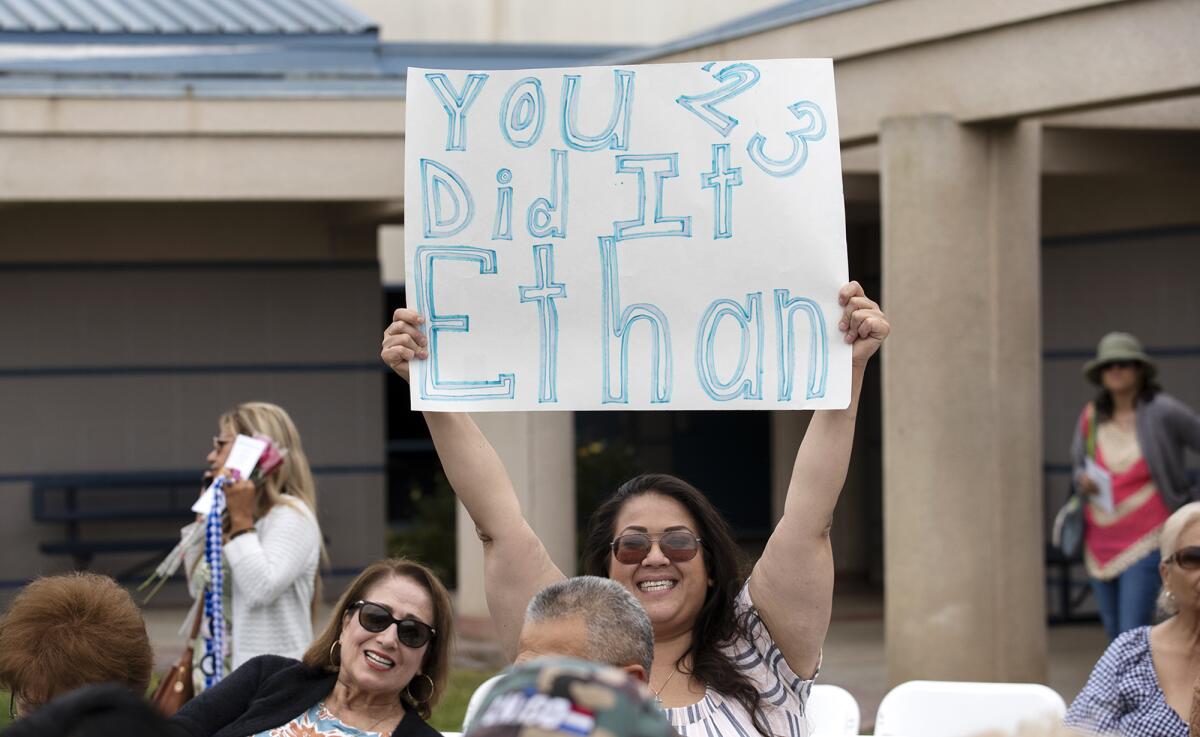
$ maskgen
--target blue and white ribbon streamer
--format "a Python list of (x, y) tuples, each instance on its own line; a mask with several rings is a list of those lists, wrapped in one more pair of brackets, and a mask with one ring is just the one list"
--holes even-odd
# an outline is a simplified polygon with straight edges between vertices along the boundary
[(205, 640), (205, 660), (213, 664), (210, 672), (204, 672), (205, 688), (210, 688), (222, 679), (225, 659), (225, 626), (223, 604), (223, 525), (222, 518), (225, 507), (225, 495), (223, 489), (227, 480), (223, 477), (217, 479), (213, 486), (213, 501), (206, 518), (206, 534), (205, 557), (210, 579), (204, 595), (205, 617), (210, 625)]

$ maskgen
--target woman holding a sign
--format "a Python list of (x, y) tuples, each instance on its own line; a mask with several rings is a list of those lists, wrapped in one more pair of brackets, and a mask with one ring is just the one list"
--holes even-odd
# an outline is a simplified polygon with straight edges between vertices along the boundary
[[(318, 565), (322, 555), (322, 538), (316, 515), (316, 489), (295, 423), (281, 407), (263, 402), (243, 403), (221, 416), (207, 461), (206, 486), (214, 479), (222, 479), (225, 510), (216, 539), (205, 533), (205, 515), (183, 530), (183, 559), (199, 617), (202, 601), (213, 594), (214, 582), (226, 603), (222, 608), (223, 629), (227, 629), (229, 668), (217, 663), (203, 642), (196, 646), (198, 687), (212, 684), (214, 673), (229, 672), (256, 655), (269, 654), (300, 658), (313, 639), (312, 611), (319, 591)], [(219, 577), (214, 575), (210, 559), (214, 546), (223, 562)], [(211, 645), (213, 636), (211, 611), (204, 632)]]
[(1126, 631), (1152, 623), (1159, 586), (1159, 534), (1171, 512), (1189, 501), (1200, 500), (1200, 486), (1189, 483), (1184, 461), (1184, 448), (1200, 451), (1200, 415), (1168, 394), (1154, 381), (1158, 368), (1135, 337), (1126, 333), (1109, 333), (1099, 342), (1096, 357), (1084, 366), (1085, 377), (1100, 388), (1096, 398), (1085, 407), (1077, 424), (1071, 450), (1075, 486), (1090, 498), (1085, 511), (1084, 558), (1102, 619), (1111, 640)]
[[(848, 409), (815, 412), (795, 461), (783, 515), (747, 581), (739, 565), (740, 553), (723, 518), (701, 493), (685, 481), (663, 474), (639, 476), (627, 482), (593, 514), (584, 548), (585, 573), (610, 577), (626, 586), (642, 603), (655, 629), (655, 654), (649, 685), (667, 711), (671, 724), (684, 737), (757, 733), (802, 737), (808, 733), (803, 709), (820, 663), (832, 603), (833, 563), (828, 531), (849, 463), (864, 368), (891, 330), (886, 317), (856, 282), (840, 289), (841, 331), (853, 350), (851, 399)], [(427, 412), (425, 416), (449, 480), (473, 519), (484, 544), (489, 608), (508, 654), (514, 655), (526, 606), (537, 590), (564, 577), (524, 518), (503, 463), (467, 414)], [(383, 338), (382, 359), (407, 380), (410, 361), (427, 358), (426, 339), (418, 327), (423, 319), (411, 310), (399, 309)]]

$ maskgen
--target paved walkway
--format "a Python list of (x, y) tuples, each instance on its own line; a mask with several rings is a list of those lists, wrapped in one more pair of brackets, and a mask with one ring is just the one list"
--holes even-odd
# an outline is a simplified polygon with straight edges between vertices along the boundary
[[(878, 592), (857, 592), (844, 587), (835, 598), (833, 620), (825, 648), (821, 682), (843, 686), (855, 696), (862, 710), (863, 732), (873, 725), (878, 704), (887, 691), (883, 641), (883, 600)], [(1049, 629), (1050, 669), (1048, 684), (1069, 703), (1082, 687), (1095, 662), (1108, 644), (1102, 626), (1098, 624), (1055, 626)], [(187, 611), (177, 608), (147, 609), (146, 616), (148, 629), (158, 657), (159, 668), (164, 669), (173, 664), (181, 651), (183, 639), (177, 631)], [(463, 633), (456, 662), (464, 666), (485, 669), (502, 664), (502, 656), (494, 643), (486, 642), (485, 628), (475, 622), (459, 628)], [(327, 622), (327, 610), (318, 617), (318, 622)]]
[[(864, 732), (873, 725), (878, 706), (888, 689), (884, 652), (884, 625), (882, 615), (882, 599), (878, 597), (842, 597), (835, 601), (834, 616), (825, 646), (822, 673), (818, 682), (840, 685), (850, 691), (860, 703)], [(1081, 689), (1096, 662), (1109, 642), (1101, 624), (1055, 625), (1049, 629), (1049, 677), (1046, 684), (1060, 694), (1068, 704)]]

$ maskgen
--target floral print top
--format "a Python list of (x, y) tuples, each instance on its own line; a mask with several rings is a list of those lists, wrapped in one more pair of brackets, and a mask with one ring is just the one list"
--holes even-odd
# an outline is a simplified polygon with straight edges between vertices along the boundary
[(252, 737), (386, 737), (383, 733), (363, 731), (344, 724), (330, 712), (323, 702), (320, 702), (285, 724), (258, 733)]

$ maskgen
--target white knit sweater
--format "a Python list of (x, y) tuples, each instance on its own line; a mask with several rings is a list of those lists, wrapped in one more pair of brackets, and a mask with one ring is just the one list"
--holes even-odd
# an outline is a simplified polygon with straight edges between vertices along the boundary
[[(311, 607), (317, 568), (319, 563), (321, 536), (314, 514), (300, 501), (286, 501), (276, 505), (254, 524), (256, 533), (240, 535), (223, 546), (232, 586), (231, 607), (232, 668), (237, 668), (251, 658), (265, 653), (300, 659), (313, 638)], [(185, 552), (185, 565), (189, 575), (203, 555), (203, 541)], [(202, 593), (201, 581), (192, 581), (193, 597)], [(185, 540), (189, 531), (186, 527), (183, 533)]]

